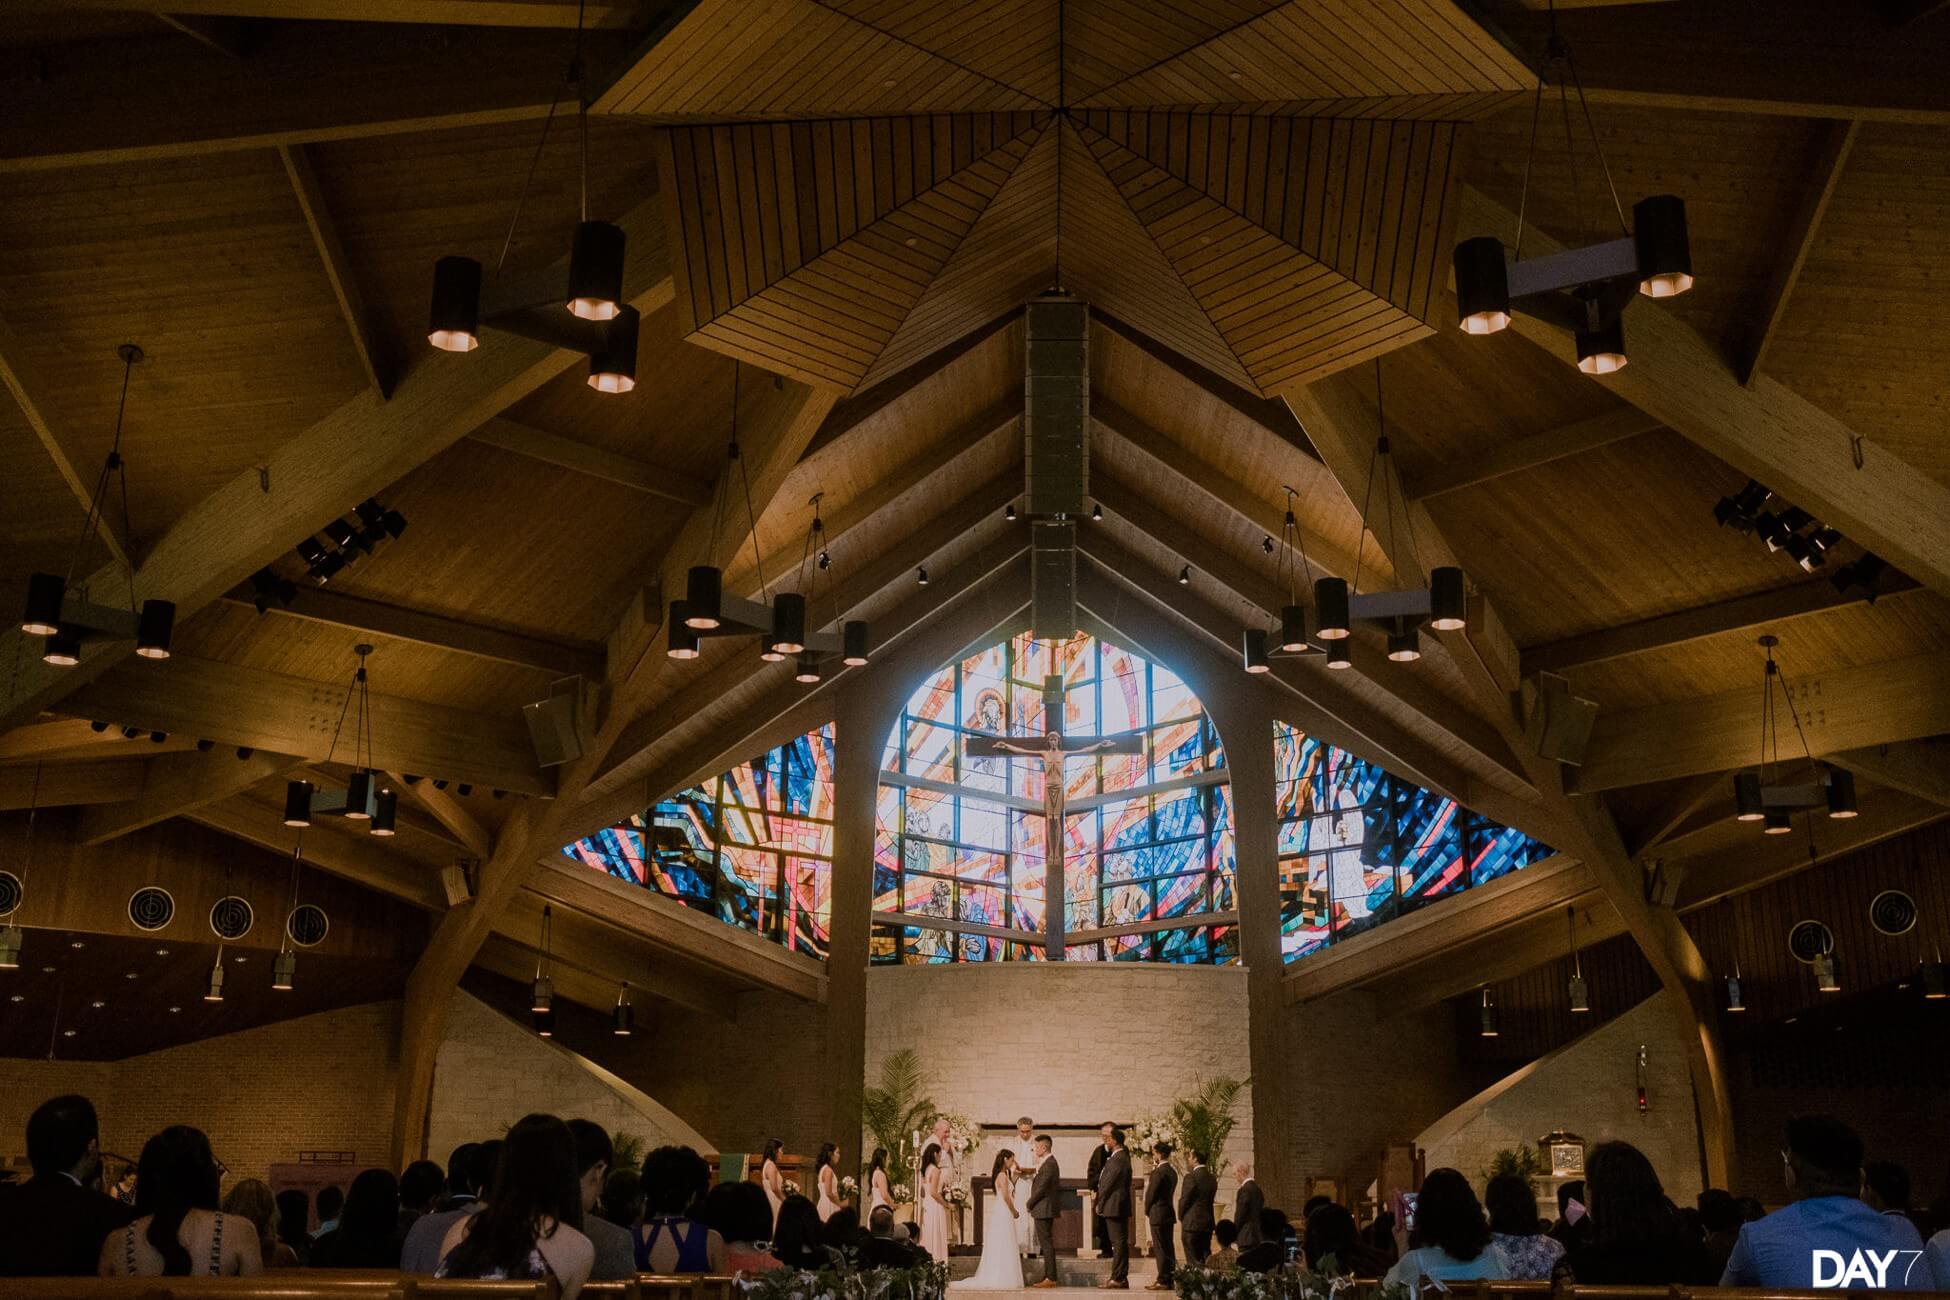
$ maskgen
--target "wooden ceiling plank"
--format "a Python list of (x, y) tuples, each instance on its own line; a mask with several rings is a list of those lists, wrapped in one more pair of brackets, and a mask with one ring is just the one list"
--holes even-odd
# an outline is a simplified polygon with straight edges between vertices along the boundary
[[(1754, 762), (1759, 741), (1759, 702), (1752, 688), (1598, 716), (1584, 764), (1571, 779), (1576, 792), (1585, 793), (1740, 767)], [(1798, 727), (1812, 753), (1819, 755), (1950, 733), (1950, 652), (1937, 652), (1787, 678), (1799, 711)], [(1792, 723), (1784, 725), (1783, 748), (1796, 755), (1802, 746)]]
[(805, 459), (810, 460), (835, 444), (841, 443), (920, 386), (938, 378), (956, 362), (1009, 328), (1021, 314), (1020, 308), (1014, 308), (985, 325), (968, 333), (903, 369), (898, 373), (838, 403), (806, 450)]
[[(560, 0), (163, 0), (170, 7), (165, 22), (175, 15), (319, 22), (382, 23), (572, 30), (578, 23), (578, 5)], [(585, 6), (581, 21), (590, 29), (628, 28), (641, 5), (634, 0), (593, 0)], [(87, 10), (153, 12), (158, 0), (84, 0)], [(20, 0), (12, 7), (25, 12), (73, 8), (59, 0)]]
[(139, 757), (124, 757), (98, 761), (51, 764), (23, 764), (0, 767), (0, 811), (24, 810), (35, 807), (81, 806), (122, 803), (136, 798), (141, 793), (149, 760)]
[(15, 762), (80, 757), (109, 756), (133, 751), (129, 738), (123, 737), (117, 725), (97, 732), (89, 720), (73, 718), (38, 721), (0, 735), (0, 762)]
[[(422, 864), (384, 850), (370, 836), (338, 834), (322, 828), (307, 836), (302, 847), (303, 861), (324, 871), (435, 914), (447, 910), (447, 900), (436, 873)], [(294, 832), (281, 824), (280, 809), (242, 794), (189, 811), (188, 819), (286, 857), (293, 852)]]
[[(495, 336), (487, 347), (466, 356), (432, 353), (413, 363), (388, 401), (364, 392), (278, 447), (264, 466), (248, 468), (179, 516), (144, 558), (132, 581), (137, 599), (172, 599), (181, 622), (287, 551), (294, 540), (389, 485), (577, 362), (583, 354), (516, 337)], [(17, 726), (133, 654), (132, 642), (85, 642), (81, 664), (63, 669), (46, 665), (22, 643), (24, 635), (17, 626), (0, 635), (0, 658), (23, 665), (0, 697), (0, 731)], [(621, 218), (628, 242), (625, 285), (641, 286), (630, 299), (643, 312), (653, 312), (671, 301), (669, 266), (653, 195)], [(89, 584), (103, 589), (121, 576), (119, 566), (109, 565), (92, 576)], [(532, 779), (524, 783), (534, 793), (543, 788)], [(556, 263), (566, 275), (566, 257)]]
[[(344, 706), (347, 687), (178, 655), (164, 661), (145, 661), (104, 675), (60, 703), (64, 711), (126, 719), (144, 727), (320, 761), (333, 761), (331, 746)], [(490, 717), (374, 692), (370, 697), (371, 733), (375, 765), (535, 795), (554, 793), (553, 779), (538, 766), (524, 726), (511, 712), (505, 717)]]
[(1410, 501), (1423, 501), (1519, 473), (1659, 429), (1659, 422), (1632, 406), (1621, 407), (1538, 434), (1509, 441), (1485, 453), (1426, 473), (1403, 485)]
[(1753, 341), (1735, 363), (1743, 385), (1751, 385), (1761, 369), (1768, 349), (1785, 316), (1792, 293), (1813, 250), (1824, 217), (1840, 181), (1862, 124), (1857, 120), (1830, 122), (1824, 129), (1817, 162), (1810, 173), (1802, 201), (1791, 222), (1763, 300)]
[(207, 752), (194, 751), (155, 758), (149, 761), (139, 795), (131, 801), (91, 808), (82, 814), (73, 833), (77, 843), (94, 846), (230, 797), (263, 782), (279, 778), (304, 763), (302, 759), (268, 751), (256, 751), (241, 759), (229, 751), (215, 750)]
[(1942, 806), (1950, 807), (1950, 747), (1940, 741), (1913, 741), (1828, 753), (1826, 760), (1878, 785), (1898, 790)]
[(76, 500), (85, 519), (94, 514), (94, 533), (120, 567), (133, 566), (128, 538), (124, 536), (122, 525), (110, 517), (113, 503), (104, 499), (96, 512), (96, 484), (101, 472), (96, 463), (102, 458), (85, 452), (76, 433), (49, 412), (44, 402), (50, 390), (38, 374), (20, 337), (0, 318), (0, 378), (63, 481)]
[(1230, 379), (1209, 370), (1119, 319), (1093, 308), (1091, 315), (1092, 324), (1116, 335), (1233, 411), (1316, 459), (1318, 455), (1290, 410), (1276, 399), (1263, 397)]
[(1680, 889), (1680, 912), (1690, 913), (1764, 886), (1949, 816), (1942, 804), (1894, 790), (1864, 792), (1858, 818), (1837, 822), (1826, 820), (1814, 838), (1813, 849), (1802, 835), (1767, 836), (1744, 824), (1737, 839), (1721, 838), (1716, 848), (1676, 857), (1686, 870)]
[[(1638, 299), (1627, 314), (1625, 329), (1630, 363), (1603, 380), (1606, 387), (1693, 442), (1847, 535), (1935, 591), (1950, 594), (1950, 486), (1937, 482), (1875, 445), (1867, 448), (1859, 468), (1853, 461), (1857, 433), (1786, 387), (1763, 376), (1743, 387), (1718, 351), (1678, 317), (1652, 300)], [(1496, 201), (1465, 185), (1458, 206), (1457, 239), (1513, 229), (1514, 217)], [(1512, 329), (1555, 355), (1569, 358), (1570, 333), (1520, 312), (1512, 317)], [(1534, 230), (1526, 233), (1536, 256), (1556, 251), (1561, 245)]]
[(330, 209), (304, 144), (280, 144), (277, 149), (355, 351), (372, 387), (384, 398), (390, 397), (397, 372), (391, 358), (391, 349), (383, 347), (375, 335), (372, 319), (339, 237)]
[(387, 773), (397, 789), (402, 790), (453, 835), (455, 839), (477, 859), (484, 859), (492, 853), (492, 837), (456, 797), (425, 779), (408, 780), (404, 773), (395, 771)]
[(637, 492), (694, 507), (710, 501), (710, 485), (689, 475), (618, 454), (529, 426), (505, 416), (496, 416), (468, 434), (469, 440), (631, 489)]

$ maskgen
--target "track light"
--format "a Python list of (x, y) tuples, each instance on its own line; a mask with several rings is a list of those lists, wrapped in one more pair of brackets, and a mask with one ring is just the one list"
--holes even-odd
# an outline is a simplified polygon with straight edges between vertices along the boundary
[(248, 760), (254, 754), (254, 748), (247, 746), (238, 746), (235, 751), (235, 757), (240, 761)]
[(584, 220), (578, 224), (572, 243), (566, 306), (572, 314), (584, 320), (607, 321), (619, 315), (625, 262), (625, 234), (621, 228), (609, 222)]
[(73, 630), (64, 626), (45, 638), (42, 658), (44, 662), (57, 667), (75, 666), (80, 660), (81, 644), (79, 635)]
[(309, 827), (311, 823), (311, 807), (313, 788), (310, 782), (303, 780), (294, 780), (287, 783), (283, 817), (283, 825), (290, 827)]
[(612, 1032), (614, 1036), (627, 1037), (633, 1035), (634, 1023), (634, 1013), (633, 1006), (628, 998), (628, 984), (619, 985), (618, 998), (612, 1012)]
[(610, 394), (627, 393), (635, 387), (640, 318), (637, 308), (624, 305), (609, 324), (600, 348), (591, 354), (587, 385), (601, 393)]
[(1876, 581), (1888, 566), (1880, 557), (1865, 553), (1850, 564), (1843, 566), (1832, 575), (1831, 581), (1838, 591), (1844, 594), (1859, 590), (1867, 603), (1874, 604), (1877, 598)]
[(1387, 656), (1390, 661), (1401, 663), (1415, 662), (1420, 659), (1419, 640), (1419, 629), (1405, 620), (1397, 620), (1397, 625), (1387, 636)]
[(290, 949), (283, 949), (274, 957), (271, 989), (279, 991), (288, 991), (293, 988), (295, 979), (296, 953)]
[(91, 731), (97, 734), (105, 733), (110, 725), (106, 722), (97, 720), (89, 723)]
[(53, 636), (59, 631), (65, 596), (65, 580), (58, 575), (36, 572), (29, 577), (27, 601), (21, 629), (28, 635)]
[(691, 567), (688, 572), (684, 605), (686, 627), (698, 630), (710, 630), (718, 627), (721, 620), (722, 598), (722, 571), (715, 566), (700, 565)]
[(794, 677), (795, 682), (802, 684), (815, 684), (822, 680), (821, 672), (817, 656), (810, 652), (801, 652), (798, 656), (797, 665)]
[(10, 970), (18, 968), (24, 937), (21, 927), (11, 922), (0, 928), (0, 970)]
[(437, 778), (433, 781), (433, 785), (436, 790), (446, 790), (450, 783), (448, 779), (442, 778)]
[(159, 744), (165, 743), (168, 739), (168, 733), (160, 730), (151, 730), (149, 737), (152, 743)]
[(207, 738), (200, 738), (195, 742), (195, 746), (198, 752), (205, 753), (211, 752), (214, 748), (215, 742)]
[(532, 1016), (532, 1022), (537, 1036), (544, 1039), (549, 1039), (553, 1037), (555, 1024), (555, 1013), (552, 1008), (534, 1012)]
[(1646, 197), (1634, 205), (1634, 239), (1640, 276), (1639, 289), (1641, 294), (1654, 298), (1666, 298), (1686, 292), (1693, 284), (1687, 224), (1683, 200), (1671, 194)]
[(854, 667), (863, 666), (869, 663), (868, 642), (868, 624), (861, 620), (848, 620), (842, 626), (842, 661), (845, 665)]
[(1316, 634), (1321, 640), (1334, 641), (1349, 638), (1349, 587), (1346, 579), (1330, 577), (1318, 579), (1315, 583)]
[(771, 640), (767, 643), (772, 650), (784, 655), (793, 655), (805, 650), (806, 621), (806, 596), (795, 592), (779, 592), (773, 599)]
[(482, 265), (474, 259), (460, 256), (446, 256), (436, 261), (428, 335), (429, 342), (437, 349), (452, 352), (470, 352), (479, 346), (478, 333), (482, 276)]
[(1268, 633), (1262, 628), (1246, 628), (1243, 638), (1243, 657), (1244, 671), (1250, 674), (1264, 674), (1270, 672), (1270, 664), (1268, 660)]
[(1438, 566), (1430, 572), (1431, 627), (1438, 631), (1454, 631), (1466, 628), (1466, 597), (1463, 570), (1453, 566)]
[(372, 773), (369, 769), (356, 769), (349, 775), (343, 816), (350, 820), (370, 820), (373, 788)]
[(1714, 518), (1718, 524), (1744, 532), (1754, 529), (1756, 516), (1772, 496), (1771, 490), (1750, 478), (1743, 488), (1733, 495), (1721, 498), (1714, 507)]
[(224, 1001), (224, 987), (225, 973), (222, 960), (222, 948), (220, 944), (210, 975), (208, 988), (202, 999), (208, 1003), (220, 1003)]
[(456, 787), (456, 791), (459, 796), (466, 797), (471, 795), (471, 783), (461, 782)]
[(121, 732), (124, 739), (136, 739), (143, 733), (141, 728), (130, 725), (122, 727)]
[(1279, 648), (1282, 652), (1293, 654), (1302, 653), (1308, 649), (1305, 607), (1298, 604), (1289, 604), (1281, 607), (1279, 619), (1280, 625)]
[(1189, 586), (1192, 578), (1190, 567), (1187, 565), (1182, 567), (1177, 576), (1177, 584), (1183, 586)]
[(1610, 322), (1591, 329), (1580, 329), (1573, 332), (1578, 369), (1588, 375), (1601, 376), (1616, 372), (1627, 364), (1621, 318), (1615, 316)]
[(369, 834), (382, 837), (395, 836), (398, 799), (397, 792), (390, 789), (382, 789), (376, 794), (369, 826)]
[(1493, 1004), (1488, 988), (1483, 988), (1479, 1019), (1479, 1037), (1490, 1038), (1499, 1036), (1497, 1007)]
[(926, 568), (923, 566), (917, 569), (917, 585), (924, 586), (929, 585), (929, 578)]
[(1465, 240), (1455, 248), (1453, 258), (1460, 327), (1466, 334), (1485, 335), (1501, 331), (1509, 325), (1511, 304), (1505, 253), (1501, 242), (1494, 237), (1482, 236)]
[(1351, 648), (1348, 639), (1329, 641), (1325, 659), (1326, 667), (1331, 670), (1346, 670), (1351, 668)]

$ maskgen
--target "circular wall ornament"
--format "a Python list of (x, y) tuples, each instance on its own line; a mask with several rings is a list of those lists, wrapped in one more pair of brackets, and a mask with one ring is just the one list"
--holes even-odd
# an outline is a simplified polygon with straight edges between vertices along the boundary
[(11, 873), (0, 870), (0, 917), (10, 916), (20, 906), (23, 896), (23, 886), (19, 878)]
[(129, 898), (127, 912), (129, 919), (137, 928), (147, 931), (157, 931), (167, 926), (173, 918), (175, 905), (172, 897), (167, 890), (154, 886), (139, 888)]
[(1833, 952), (1834, 942), (1832, 931), (1822, 922), (1810, 919), (1799, 922), (1791, 929), (1788, 939), (1788, 945), (1791, 953), (1797, 960), (1812, 964), (1816, 958)]
[(1913, 929), (1918, 919), (1918, 908), (1913, 898), (1903, 891), (1891, 889), (1883, 891), (1875, 896), (1870, 905), (1870, 918), (1873, 926), (1879, 933), (1890, 936), (1902, 935)]
[(232, 895), (219, 899), (210, 910), (209, 923), (212, 930), (221, 940), (233, 942), (242, 938), (251, 931), (254, 921), (254, 911), (248, 900)]
[(329, 918), (322, 908), (312, 904), (301, 904), (292, 910), (287, 919), (286, 930), (292, 942), (301, 947), (314, 947), (325, 938), (329, 929)]

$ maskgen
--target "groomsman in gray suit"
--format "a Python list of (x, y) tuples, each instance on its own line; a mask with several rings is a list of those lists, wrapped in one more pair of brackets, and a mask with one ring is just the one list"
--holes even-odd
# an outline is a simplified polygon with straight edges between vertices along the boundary
[(1177, 1267), (1173, 1229), (1176, 1224), (1175, 1195), (1179, 1175), (1170, 1160), (1174, 1147), (1168, 1142), (1158, 1142), (1152, 1147), (1153, 1162), (1147, 1184), (1144, 1206), (1157, 1263), (1156, 1277), (1148, 1289), (1169, 1291), (1174, 1289), (1172, 1279)]
[(1039, 1289), (1054, 1288), (1060, 1285), (1054, 1236), (1054, 1223), (1059, 1214), (1061, 1189), (1059, 1164), (1053, 1154), (1053, 1141), (1048, 1135), (1037, 1135), (1033, 1144), (1037, 1163), (1026, 1202), (1027, 1212), (1033, 1221), (1038, 1250), (1044, 1262), (1044, 1277), (1032, 1285)]
[(1191, 1154), (1192, 1168), (1182, 1180), (1177, 1207), (1187, 1266), (1200, 1267), (1209, 1255), (1215, 1219), (1216, 1177), (1208, 1165), (1206, 1153), (1194, 1150)]
[(1264, 1235), (1260, 1223), (1260, 1215), (1265, 1207), (1264, 1193), (1253, 1178), (1251, 1166), (1244, 1162), (1234, 1162), (1234, 1172), (1239, 1181), (1233, 1218), (1238, 1231), (1237, 1247), (1241, 1253), (1261, 1243)]
[(1110, 1134), (1111, 1145), (1097, 1184), (1096, 1212), (1106, 1226), (1112, 1251), (1111, 1275), (1101, 1286), (1105, 1289), (1128, 1289), (1129, 1248), (1132, 1205), (1132, 1176), (1131, 1157), (1125, 1146), (1125, 1135), (1123, 1129), (1113, 1127)]

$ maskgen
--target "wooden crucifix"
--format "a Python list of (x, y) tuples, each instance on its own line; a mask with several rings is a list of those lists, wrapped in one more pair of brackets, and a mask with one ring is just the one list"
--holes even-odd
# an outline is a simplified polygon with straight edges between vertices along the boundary
[(1043, 690), (1046, 731), (1041, 737), (969, 736), (965, 742), (965, 754), (970, 758), (1021, 757), (1041, 760), (1044, 786), (1044, 814), (1046, 821), (1046, 956), (1050, 961), (1065, 959), (1065, 814), (1067, 760), (1101, 754), (1144, 754), (1144, 737), (1136, 732), (1104, 737), (1066, 735), (1062, 729), (1064, 713), (1064, 678), (1059, 674), (1046, 675)]

